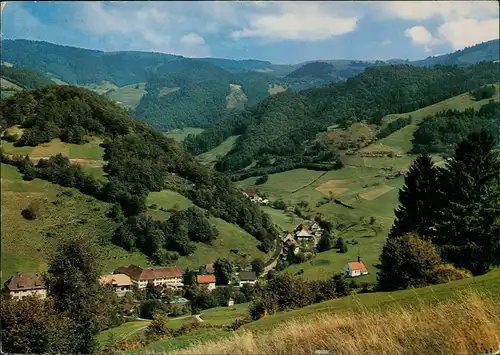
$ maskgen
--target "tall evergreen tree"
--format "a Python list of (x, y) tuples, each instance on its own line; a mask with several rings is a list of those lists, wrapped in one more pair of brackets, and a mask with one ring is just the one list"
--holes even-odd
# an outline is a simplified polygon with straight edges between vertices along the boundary
[(436, 218), (439, 208), (437, 196), (439, 173), (428, 154), (423, 154), (416, 159), (410, 167), (408, 173), (405, 178), (405, 183), (399, 192), (399, 199), (400, 205), (395, 211), (396, 218), (392, 227), (389, 238), (399, 237), (411, 232), (415, 232), (425, 239), (431, 239), (435, 233), (434, 229)]
[(442, 186), (444, 206), (442, 217), (438, 227), (438, 236), (435, 243), (441, 246), (441, 254), (443, 259), (460, 267), (468, 269), (477, 275), (487, 272), (491, 265), (499, 262), (500, 244), (500, 160), (498, 152), (492, 151), (496, 141), (490, 133), (484, 131), (471, 133), (467, 138), (457, 145), (454, 155), (448, 164), (442, 179)]

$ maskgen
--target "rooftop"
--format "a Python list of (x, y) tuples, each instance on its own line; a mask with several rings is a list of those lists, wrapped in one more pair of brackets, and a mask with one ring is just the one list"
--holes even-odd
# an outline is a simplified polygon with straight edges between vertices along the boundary
[(10, 291), (34, 290), (39, 289), (45, 289), (45, 288), (42, 276), (39, 274), (28, 273), (26, 274), (17, 273), (9, 278), (4, 284), (6, 288)]

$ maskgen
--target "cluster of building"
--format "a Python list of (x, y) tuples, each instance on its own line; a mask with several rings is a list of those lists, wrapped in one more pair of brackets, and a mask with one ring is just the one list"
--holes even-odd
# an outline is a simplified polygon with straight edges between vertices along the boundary
[[(183, 287), (183, 271), (176, 267), (160, 267), (144, 268), (132, 264), (132, 265), (120, 267), (117, 274), (111, 274), (102, 276), (98, 281), (103, 285), (110, 285), (118, 296), (122, 296), (132, 290), (133, 284), (139, 289), (145, 289), (149, 282), (155, 286), (161, 286), (175, 289), (179, 289)], [(6, 289), (14, 299), (20, 299), (29, 295), (37, 295), (44, 299), (48, 293), (41, 274), (25, 274), (17, 273), (7, 280), (4, 285)], [(202, 272), (197, 277), (197, 285), (212, 291), (217, 288), (214, 272), (213, 264), (208, 264), (202, 268)], [(252, 271), (241, 271), (235, 276), (240, 287), (246, 284), (255, 284), (257, 280), (257, 275)]]
[(292, 233), (286, 233), (282, 238), (283, 243), (286, 248), (291, 248), (294, 254), (297, 255), (300, 251), (302, 241), (303, 242), (315, 247), (318, 243), (321, 237), (323, 230), (317, 222), (307, 220), (299, 224)]
[(254, 203), (261, 205), (268, 205), (270, 201), (266, 198), (259, 196), (257, 190), (253, 189), (250, 189), (245, 192), (242, 193)]

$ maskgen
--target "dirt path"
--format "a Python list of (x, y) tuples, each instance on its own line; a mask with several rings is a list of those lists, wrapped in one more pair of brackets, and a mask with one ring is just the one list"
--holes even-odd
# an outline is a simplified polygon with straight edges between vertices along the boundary
[(292, 194), (297, 192), (311, 185), (327, 174), (330, 171), (328, 170), (326, 171), (318, 176), (318, 177), (314, 179), (309, 183), (291, 192)]

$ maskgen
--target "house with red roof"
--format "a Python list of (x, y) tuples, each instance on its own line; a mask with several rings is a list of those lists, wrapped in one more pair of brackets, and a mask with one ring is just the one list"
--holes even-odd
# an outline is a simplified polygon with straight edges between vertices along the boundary
[(133, 283), (140, 289), (145, 289), (149, 281), (155, 286), (163, 286), (173, 288), (182, 288), (183, 284), (182, 279), (183, 275), (183, 271), (177, 267), (165, 267), (143, 268), (132, 264), (127, 267), (120, 267), (118, 271), (130, 277)]
[(357, 262), (351, 262), (345, 265), (344, 270), (344, 276), (349, 277), (356, 277), (368, 274), (368, 270), (366, 266), (359, 256)]
[(205, 288), (209, 290), (214, 290), (216, 287), (216, 280), (215, 275), (211, 274), (212, 275), (197, 275), (197, 284), (201, 287)]

